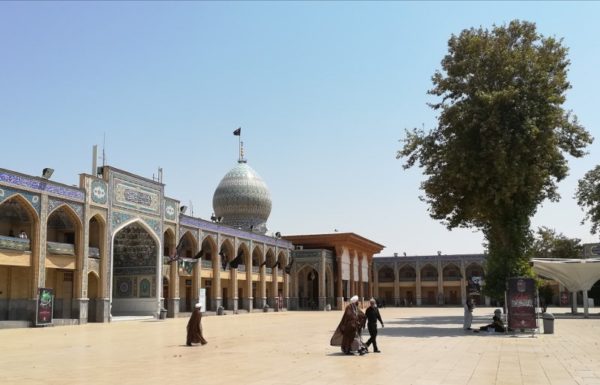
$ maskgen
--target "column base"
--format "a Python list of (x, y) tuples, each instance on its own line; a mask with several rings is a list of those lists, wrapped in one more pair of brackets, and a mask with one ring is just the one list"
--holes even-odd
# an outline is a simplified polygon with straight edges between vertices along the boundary
[(168, 299), (167, 316), (169, 318), (176, 318), (176, 317), (179, 312), (179, 306), (180, 298), (171, 298), (173, 299)]
[(344, 297), (337, 297), (336, 300), (337, 300), (336, 307), (339, 310), (344, 310)]
[(219, 298), (211, 298), (210, 300), (211, 308), (213, 311), (217, 311), (220, 306), (221, 308), (222, 304), (222, 298), (218, 297)]
[(80, 324), (84, 324), (88, 322), (88, 311), (89, 299), (72, 299), (72, 319), (77, 319)]

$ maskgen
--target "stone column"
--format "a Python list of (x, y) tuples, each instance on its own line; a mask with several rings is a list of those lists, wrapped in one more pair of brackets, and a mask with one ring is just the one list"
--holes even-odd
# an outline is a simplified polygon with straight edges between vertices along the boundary
[(266, 246), (264, 247), (261, 263), (259, 270), (260, 277), (259, 292), (259, 302), (258, 304), (260, 308), (264, 308), (267, 304), (267, 297), (266, 290), (267, 286), (266, 277), (266, 265), (262, 263), (266, 262)]
[(211, 302), (211, 310), (217, 311), (222, 305), (222, 298), (221, 275), (221, 257), (219, 253), (220, 249), (220, 235), (217, 235), (217, 246), (213, 253), (212, 258), (213, 264), (212, 268), (213, 270), (212, 295), (210, 300)]
[[(290, 287), (289, 273), (288, 275), (284, 268), (282, 268), (283, 272), (283, 294), (284, 302), (283, 306), (285, 309), (289, 308), (290, 302)], [(289, 251), (288, 253), (288, 257), (286, 261), (286, 267), (289, 263)]]
[(438, 279), (437, 284), (438, 282), (438, 293), (437, 304), (439, 305), (443, 305), (445, 304), (444, 289), (443, 282), (444, 284), (443, 277), (443, 272), (442, 263), (441, 259), (438, 259), (437, 263)]
[[(342, 257), (340, 253), (336, 258), (338, 266), (337, 289), (337, 306), (338, 310), (343, 310), (344, 303), (343, 292), (343, 280)], [(336, 252), (337, 254), (337, 249)]]
[(327, 304), (326, 301), (326, 268), (324, 252), (323, 254), (322, 252), (319, 260), (318, 277), (319, 281), (318, 290), (318, 306), (320, 310), (325, 310)]
[[(170, 318), (175, 318), (179, 312), (180, 295), (179, 290), (180, 283), (178, 269), (178, 261), (174, 261), (170, 263), (169, 280), (169, 293), (167, 315)], [(171, 256), (174, 250), (170, 250), (170, 254)]]
[(400, 286), (399, 267), (400, 267), (397, 261), (394, 261), (393, 269), (394, 273), (394, 296), (393, 300), (394, 302), (394, 306), (399, 306), (400, 302)]
[(228, 305), (228, 309), (237, 312), (238, 310), (238, 284), (237, 275), (238, 269), (230, 268), (230, 289)]
[(253, 245), (251, 240), (250, 242), (250, 254), (247, 258), (246, 269), (246, 286), (247, 298), (243, 299), (243, 307), (248, 310), (249, 313), (251, 313), (253, 309), (253, 298), (254, 300), (253, 291), (253, 282), (252, 277), (253, 273), (252, 268), (253, 270), (252, 259), (252, 251)]
[(465, 266), (464, 259), (461, 259), (460, 266), (460, 272), (461, 278), (460, 282), (461, 288), (461, 302), (463, 305), (465, 304), (467, 299), (466, 280), (466, 271)]
[(89, 302), (87, 290), (88, 288), (88, 279), (87, 274), (88, 270), (89, 230), (89, 205), (86, 203), (83, 210), (83, 217), (79, 219), (82, 221), (76, 234), (75, 247), (76, 259), (75, 263), (73, 297), (72, 300), (72, 318), (77, 319), (81, 325), (88, 322), (88, 310)]
[(572, 312), (572, 314), (577, 314), (577, 308), (578, 310), (577, 301), (577, 293), (578, 292), (575, 291), (571, 292), (572, 296), (571, 306)]
[(35, 326), (36, 316), (36, 308), (38, 296), (38, 289), (45, 287), (45, 278), (46, 272), (45, 264), (46, 254), (48, 207), (48, 196), (45, 194), (41, 194), (40, 205), (40, 211), (39, 222), (33, 229), (33, 233), (30, 239), (30, 246), (32, 253), (31, 280), (30, 298), (27, 304), (27, 318), (32, 321), (32, 325)]
[(380, 295), (379, 290), (379, 286), (378, 271), (373, 269), (373, 261), (370, 266), (369, 265), (372, 280), (373, 280), (372, 284), (373, 290), (372, 296), (378, 299)]
[(421, 268), (419, 260), (417, 259), (415, 263), (416, 281), (416, 303), (417, 307), (422, 305), (422, 300), (421, 279)]

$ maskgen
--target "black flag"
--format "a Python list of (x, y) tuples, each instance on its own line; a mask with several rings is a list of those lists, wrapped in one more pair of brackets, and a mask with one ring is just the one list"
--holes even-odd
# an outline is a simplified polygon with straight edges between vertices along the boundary
[(239, 129), (238, 127), (235, 131), (234, 129), (233, 135), (238, 136), (242, 135), (241, 134), (241, 126)]

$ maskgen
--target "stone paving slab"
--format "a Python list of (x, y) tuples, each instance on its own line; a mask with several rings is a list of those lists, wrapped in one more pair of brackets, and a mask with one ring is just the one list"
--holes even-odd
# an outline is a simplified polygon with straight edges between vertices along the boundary
[[(555, 321), (555, 335), (522, 335), (516, 336), (466, 332), (462, 330), (462, 308), (385, 308), (380, 310), (386, 326), (379, 330), (378, 342), (383, 353), (360, 356), (344, 356), (337, 348), (329, 346), (329, 340), (342, 315), (340, 311), (260, 313), (204, 317), (203, 322), (207, 346), (185, 347), (185, 317), (163, 321), (150, 320), (27, 329), (0, 329), (0, 384), (134, 384), (279, 384), (283, 385), (300, 384), (469, 384), (476, 385), (499, 384), (556, 385), (579, 384), (600, 384), (600, 319), (560, 318)], [(473, 327), (487, 324), (492, 316), (493, 308), (476, 308)]]

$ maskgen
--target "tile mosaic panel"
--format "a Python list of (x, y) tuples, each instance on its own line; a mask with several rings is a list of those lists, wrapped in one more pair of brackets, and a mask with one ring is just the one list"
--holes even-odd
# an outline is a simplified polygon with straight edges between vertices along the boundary
[(85, 195), (82, 189), (60, 185), (46, 180), (42, 180), (30, 177), (15, 174), (4, 171), (0, 171), (0, 182), (5, 182), (17, 186), (29, 188), (34, 190), (43, 191), (53, 194), (76, 200), (83, 202)]
[(176, 201), (168, 199), (166, 199), (165, 202), (165, 207), (164, 218), (167, 220), (172, 221), (176, 221), (177, 217), (177, 215), (178, 205)]
[(96, 179), (91, 182), (90, 193), (92, 202), (97, 204), (104, 205), (107, 203), (108, 193), (108, 187), (105, 181), (98, 179)]
[(129, 221), (134, 218), (140, 219), (144, 222), (161, 238), (161, 221), (153, 219), (144, 217), (139, 217), (125, 212), (117, 211), (112, 211), (111, 227), (111, 231), (113, 231), (121, 225)]
[(113, 190), (112, 192), (115, 203), (123, 207), (149, 213), (158, 214), (160, 205), (159, 192), (156, 190), (151, 189), (115, 178)]
[(0, 186), (0, 205), (4, 201), (17, 194), (21, 195), (28, 201), (29, 201), (38, 214), (39, 216), (41, 209), (41, 204), (40, 195), (31, 193), (26, 191), (16, 190), (6, 186)]
[(53, 198), (49, 198), (48, 203), (48, 214), (52, 213), (54, 210), (63, 205), (67, 205), (68, 206), (74, 211), (81, 221), (83, 221), (83, 205), (72, 202), (62, 200)]

